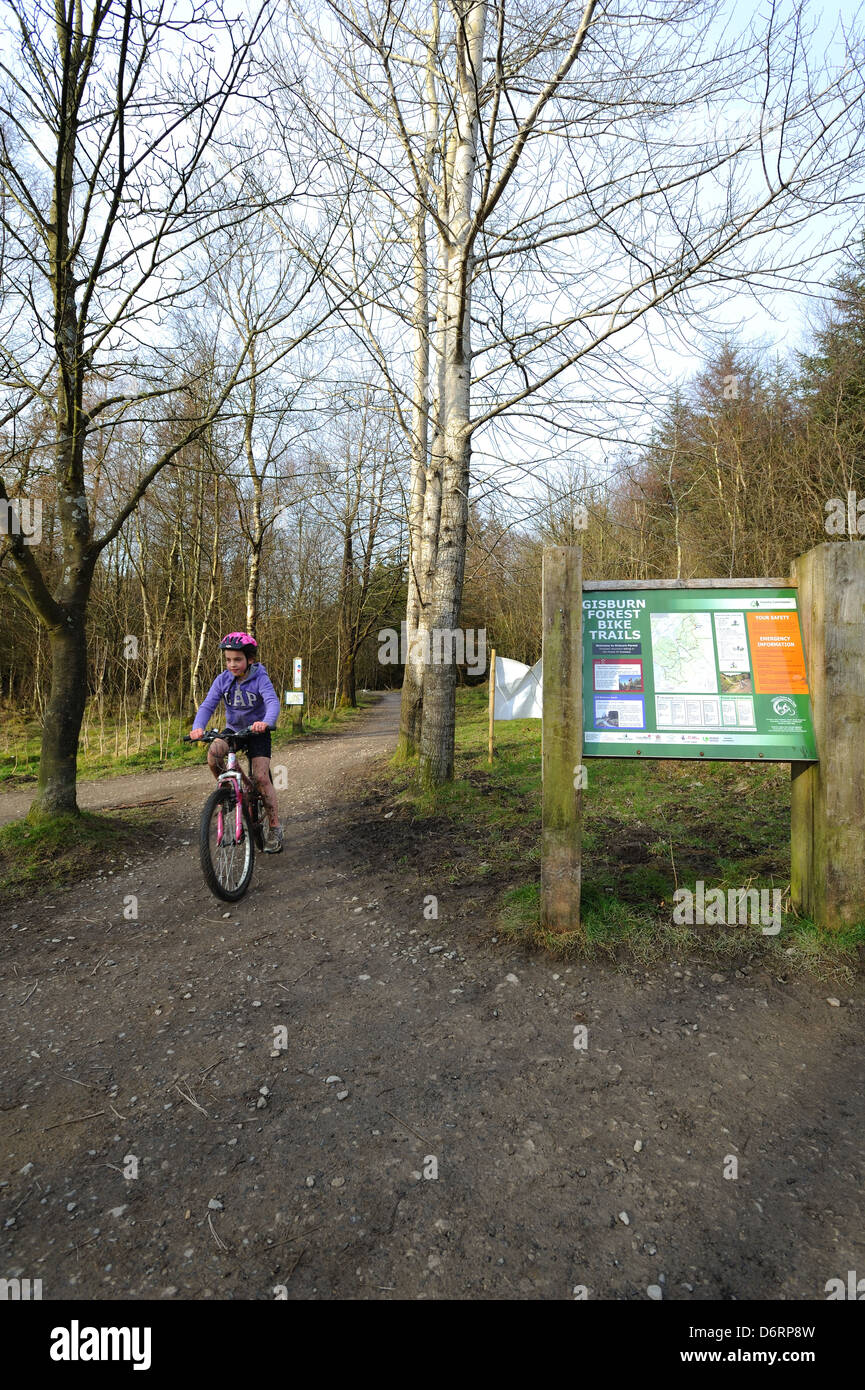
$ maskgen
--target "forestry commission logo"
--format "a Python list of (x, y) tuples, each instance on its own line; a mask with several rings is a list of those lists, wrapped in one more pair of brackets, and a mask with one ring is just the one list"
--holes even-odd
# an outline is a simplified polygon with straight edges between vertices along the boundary
[(788, 697), (778, 697), (772, 701), (772, 707), (776, 715), (783, 717), (795, 716), (797, 712), (795, 702)]

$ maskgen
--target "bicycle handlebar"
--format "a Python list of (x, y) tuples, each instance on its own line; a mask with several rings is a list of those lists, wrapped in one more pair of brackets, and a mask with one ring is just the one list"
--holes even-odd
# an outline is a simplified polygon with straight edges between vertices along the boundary
[[(189, 734), (182, 736), (182, 741), (200, 744), (209, 744), (217, 739), (221, 739), (238, 744), (242, 744), (253, 738), (261, 737), (250, 730), (238, 731), (229, 729), (219, 730), (212, 729), (207, 731), (198, 739), (192, 739)], [(272, 726), (268, 726), (268, 732), (270, 731)]]

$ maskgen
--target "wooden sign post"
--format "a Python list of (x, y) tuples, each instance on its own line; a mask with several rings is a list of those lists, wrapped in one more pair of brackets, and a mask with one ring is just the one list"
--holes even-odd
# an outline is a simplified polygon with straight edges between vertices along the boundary
[(791, 894), (793, 906), (824, 929), (833, 931), (865, 921), (865, 659), (865, 541), (831, 541), (819, 545), (793, 563), (793, 577), (797, 585), (819, 763), (792, 763)]
[[(303, 707), (301, 703), (291, 705), (290, 722), (294, 733), (301, 733), (303, 728)], [(293, 660), (293, 685), (294, 691), (300, 691), (302, 687), (302, 658), (296, 656)]]
[[(797, 589), (818, 762), (792, 762), (791, 893), (793, 908), (829, 932), (865, 922), (865, 577), (865, 541), (823, 543), (795, 561), (789, 586)], [(554, 932), (576, 932), (580, 929), (581, 846), (583, 737), (582, 662), (582, 558), (579, 546), (545, 549), (543, 567), (543, 644), (541, 925)], [(598, 581), (586, 584), (586, 590), (787, 587), (786, 580)]]
[(582, 550), (577, 546), (545, 549), (543, 563), (542, 858), (540, 925), (556, 932), (576, 932), (580, 927), (582, 780), (576, 773), (582, 762)]
[(489, 681), (490, 685), (489, 696), (489, 708), (488, 715), (489, 719), (488, 742), (488, 763), (493, 764), (494, 748), (495, 693), (496, 679), (496, 649), (492, 648), (491, 652)]

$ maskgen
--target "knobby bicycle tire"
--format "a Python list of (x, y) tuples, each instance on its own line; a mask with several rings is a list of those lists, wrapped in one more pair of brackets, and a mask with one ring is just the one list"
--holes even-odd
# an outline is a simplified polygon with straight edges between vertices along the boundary
[(223, 803), (223, 813), (226, 820), (235, 816), (235, 803), (233, 793), (224, 787), (217, 787), (206, 802), (201, 816), (199, 842), (200, 861), (205, 880), (212, 893), (224, 901), (237, 902), (246, 892), (252, 877), (255, 859), (255, 842), (246, 806), (242, 807), (246, 861), (242, 875), (235, 888), (226, 888), (221, 882), (211, 855), (210, 826), (219, 804)]

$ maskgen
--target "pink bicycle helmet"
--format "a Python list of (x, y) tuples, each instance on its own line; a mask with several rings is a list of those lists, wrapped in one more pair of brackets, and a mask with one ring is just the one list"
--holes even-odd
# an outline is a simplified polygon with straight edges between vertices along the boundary
[(219, 650), (235, 650), (243, 652), (250, 663), (257, 659), (258, 645), (256, 639), (246, 632), (233, 632), (226, 635), (219, 643)]

